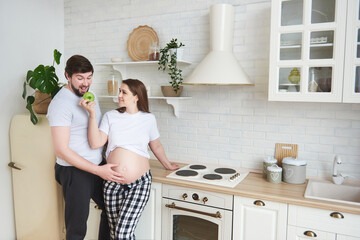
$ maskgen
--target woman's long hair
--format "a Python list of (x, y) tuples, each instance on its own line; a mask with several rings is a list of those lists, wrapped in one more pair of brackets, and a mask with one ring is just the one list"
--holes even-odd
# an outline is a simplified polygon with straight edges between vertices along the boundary
[[(135, 79), (126, 79), (121, 82), (129, 87), (129, 89), (134, 96), (138, 96), (137, 106), (139, 110), (145, 112), (150, 113), (149, 110), (149, 106), (147, 93), (145, 85), (139, 80)], [(123, 113), (126, 111), (126, 107), (121, 107), (117, 109), (115, 110), (117, 110), (121, 113)]]

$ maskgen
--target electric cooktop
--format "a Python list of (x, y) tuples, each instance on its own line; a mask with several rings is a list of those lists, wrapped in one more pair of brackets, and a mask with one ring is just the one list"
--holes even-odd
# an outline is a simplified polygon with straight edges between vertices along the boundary
[(244, 171), (231, 167), (223, 167), (215, 166), (204, 164), (191, 164), (193, 165), (188, 165), (181, 168), (167, 175), (168, 178), (180, 179), (180, 180), (197, 182), (202, 183), (233, 188), (244, 179), (248, 174), (248, 172)]

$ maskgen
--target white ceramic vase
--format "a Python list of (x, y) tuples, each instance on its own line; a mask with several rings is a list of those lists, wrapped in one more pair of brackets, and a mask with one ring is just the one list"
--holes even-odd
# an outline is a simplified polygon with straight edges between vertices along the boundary
[(174, 49), (169, 49), (170, 56), (171, 55), (175, 52), (177, 53), (177, 61), (181, 61), (183, 59), (183, 55), (184, 49), (180, 48), (172, 48)]

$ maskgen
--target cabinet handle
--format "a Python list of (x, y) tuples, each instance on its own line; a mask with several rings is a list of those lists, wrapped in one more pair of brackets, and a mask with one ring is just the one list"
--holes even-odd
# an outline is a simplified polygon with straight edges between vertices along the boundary
[(16, 164), (13, 162), (11, 162), (7, 165), (10, 167), (17, 170), (21, 170), (21, 168), (20, 168), (14, 165)]
[(260, 200), (256, 200), (256, 202), (255, 200), (253, 204), (259, 206), (265, 206), (265, 203), (264, 202)]
[(179, 210), (186, 211), (190, 212), (204, 215), (209, 216), (216, 218), (222, 218), (222, 216), (220, 212), (218, 210), (215, 214), (209, 213), (204, 212), (191, 209), (175, 206), (177, 205), (173, 202), (172, 204), (165, 204), (165, 207), (177, 209)]
[(339, 212), (334, 212), (330, 213), (330, 216), (334, 218), (343, 219), (344, 217), (344, 215)]
[(315, 232), (311, 231), (305, 231), (304, 234), (305, 236), (312, 237), (317, 237), (317, 234)]

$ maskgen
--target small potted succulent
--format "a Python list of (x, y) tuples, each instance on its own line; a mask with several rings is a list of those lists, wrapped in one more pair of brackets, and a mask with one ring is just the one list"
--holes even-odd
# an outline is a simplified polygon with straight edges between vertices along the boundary
[[(60, 59), (62, 54), (55, 48), (54, 53), (54, 58), (52, 66), (45, 66), (41, 64), (33, 70), (29, 70), (23, 85), (23, 92), (22, 96), (24, 100), (26, 97), (26, 108), (30, 113), (30, 119), (35, 126), (39, 120), (34, 113), (42, 114), (47, 113), (47, 109), (50, 102), (53, 97), (54, 97), (64, 84), (59, 82), (58, 76), (56, 74), (54, 64), (60, 64)], [(27, 95), (27, 88), (28, 86), (36, 91), (28, 96)]]
[(182, 75), (182, 71), (177, 65), (180, 54), (179, 48), (185, 46), (182, 42), (178, 43), (176, 39), (172, 39), (164, 48), (160, 49), (161, 56), (158, 63), (159, 66), (158, 69), (164, 71), (167, 69), (170, 71), (168, 73), (171, 79), (169, 82), (172, 86), (162, 86), (161, 89), (164, 96), (175, 97), (180, 96), (183, 87), (181, 86), (183, 79)]

